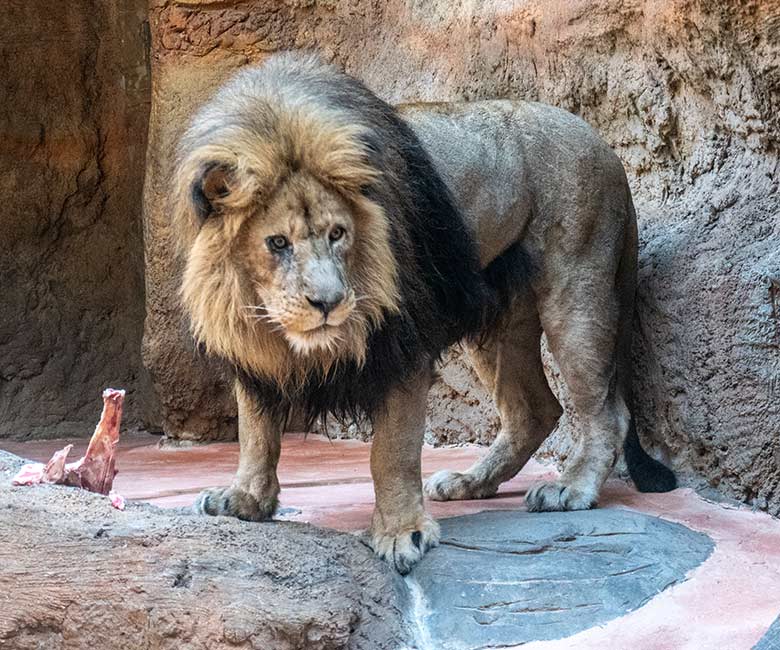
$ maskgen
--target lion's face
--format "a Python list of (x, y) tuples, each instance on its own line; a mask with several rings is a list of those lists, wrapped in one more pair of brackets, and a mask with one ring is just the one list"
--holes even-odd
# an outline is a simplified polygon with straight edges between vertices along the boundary
[(180, 293), (194, 337), (207, 351), (249, 372), (289, 385), (308, 381), (314, 371), (327, 373), (334, 363), (349, 359), (361, 364), (366, 360), (370, 334), (400, 310), (399, 275), (390, 221), (399, 208), (387, 188), (392, 177), (376, 166), (372, 127), (336, 105), (314, 102), (304, 77), (285, 78), (279, 85), (271, 76), (258, 82), (256, 70), (238, 74), (198, 112), (179, 143), (177, 168), (172, 180), (172, 234), (185, 264)]
[(345, 324), (353, 316), (358, 298), (350, 282), (350, 258), (355, 238), (355, 223), (350, 207), (345, 200), (310, 177), (298, 174), (281, 186), (266, 207), (249, 216), (235, 243), (241, 273), (246, 277), (245, 283), (252, 287), (256, 300), (245, 306), (251, 318), (260, 319), (283, 335), (294, 351), (304, 354), (323, 348), (335, 348), (343, 337)]
[(361, 363), (365, 357), (368, 332), (396, 309), (396, 269), (389, 243), (387, 222), (383, 210), (359, 193), (322, 181), (304, 169), (276, 175), (256, 164), (248, 169), (242, 161), (204, 163), (194, 160), (189, 185), (181, 184), (176, 222), (181, 233), (193, 226), (186, 240), (186, 257), (181, 291), (195, 337), (211, 351), (247, 369), (273, 377), (282, 383), (292, 376), (305, 377), (312, 364), (326, 369), (336, 360), (347, 355)]

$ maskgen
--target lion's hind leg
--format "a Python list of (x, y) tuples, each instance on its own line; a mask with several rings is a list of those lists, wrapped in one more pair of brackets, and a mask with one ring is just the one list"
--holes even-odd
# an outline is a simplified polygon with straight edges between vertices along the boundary
[(600, 278), (594, 271), (591, 282), (577, 286), (567, 282), (547, 292), (540, 302), (540, 309), (549, 347), (557, 362), (578, 419), (580, 435), (558, 481), (537, 485), (526, 494), (527, 508), (532, 511), (551, 511), (588, 509), (596, 505), (600, 491), (620, 455), (623, 442), (627, 435), (631, 419), (618, 376), (620, 328), (627, 325), (621, 322), (621, 312), (630, 313), (621, 302), (613, 281), (614, 273), (605, 270)]
[(562, 411), (545, 378), (540, 351), (541, 327), (530, 288), (515, 299), (509, 312), (497, 328), (482, 345), (471, 345), (469, 350), (472, 361), (481, 381), (492, 394), (501, 417), (501, 430), (484, 457), (464, 473), (441, 471), (430, 477), (425, 486), (426, 496), (435, 500), (479, 499), (495, 495), (500, 484), (516, 475), (553, 429)]

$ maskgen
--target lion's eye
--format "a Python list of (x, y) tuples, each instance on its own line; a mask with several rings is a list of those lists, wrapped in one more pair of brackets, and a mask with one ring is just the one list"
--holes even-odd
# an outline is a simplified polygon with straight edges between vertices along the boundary
[(282, 251), (286, 249), (291, 245), (287, 238), (281, 235), (277, 235), (269, 237), (266, 241), (269, 247), (272, 251), (278, 252)]
[(340, 226), (336, 226), (331, 230), (329, 235), (329, 239), (334, 242), (338, 241), (343, 238), (346, 232), (344, 228)]

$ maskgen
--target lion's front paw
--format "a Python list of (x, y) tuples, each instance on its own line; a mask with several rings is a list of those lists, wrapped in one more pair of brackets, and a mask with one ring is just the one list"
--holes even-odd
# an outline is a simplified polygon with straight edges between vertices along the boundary
[(440, 533), (438, 523), (425, 513), (419, 520), (418, 525), (402, 531), (384, 531), (375, 525), (370, 532), (370, 544), (376, 554), (394, 567), (402, 575), (408, 574), (416, 563), (422, 558), (426, 551), (438, 545)]
[(526, 495), (527, 510), (533, 512), (583, 510), (592, 508), (596, 505), (598, 496), (597, 492), (590, 490), (584, 490), (558, 482), (552, 482), (538, 484), (530, 489)]
[(200, 493), (193, 506), (194, 511), (199, 514), (233, 516), (245, 521), (261, 521), (271, 518), (277, 509), (278, 501), (276, 495), (258, 498), (247, 492), (235, 487), (205, 489)]
[(439, 501), (477, 499), (492, 497), (496, 494), (497, 488), (476, 480), (473, 475), (443, 470), (434, 474), (425, 482), (424, 489), (425, 494), (431, 499)]

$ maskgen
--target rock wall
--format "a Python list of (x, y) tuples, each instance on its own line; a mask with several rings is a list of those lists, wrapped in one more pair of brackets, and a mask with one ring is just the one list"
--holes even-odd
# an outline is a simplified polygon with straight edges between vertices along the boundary
[[(174, 304), (176, 278), (163, 202), (173, 147), (189, 115), (232, 70), (283, 48), (312, 48), (356, 75), (389, 102), (510, 97), (545, 101), (574, 111), (599, 129), (624, 161), (638, 207), (642, 248), (635, 352), (639, 421), (646, 440), (691, 479), (702, 478), (729, 494), (780, 512), (780, 265), (776, 134), (778, 129), (780, 2), (659, 0), (427, 2), (395, 0), (389, 2), (232, 0), (194, 3), (153, 0), (151, 7), (153, 65), (155, 74), (146, 199), (147, 283), (146, 359), (163, 402), (165, 429), (169, 436), (203, 440), (232, 434), (230, 397), (214, 393), (214, 372), (205, 371), (183, 334)], [(488, 440), (496, 424), (485, 398), (456, 358), (430, 401), (433, 436), (447, 441)]]
[(146, 402), (140, 348), (144, 308), (142, 231), (140, 213), (149, 100), (148, 36), (145, 1), (133, 0), (116, 5), (95, 0), (77, 0), (62, 3), (8, 0), (0, 12), (0, 192), (2, 198), (0, 252), (0, 437), (22, 438), (90, 435), (100, 412), (100, 393), (107, 384), (129, 389), (127, 423), (139, 425)]

